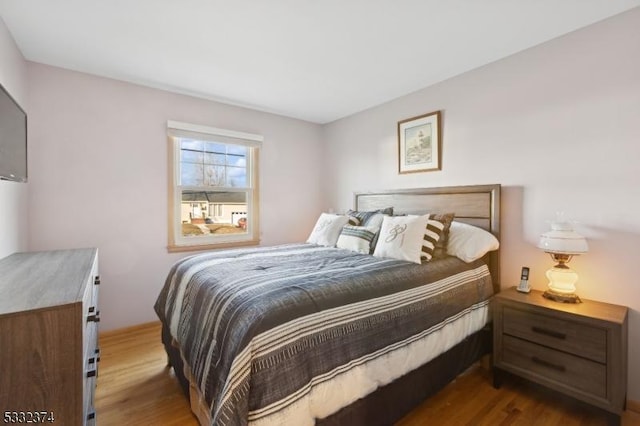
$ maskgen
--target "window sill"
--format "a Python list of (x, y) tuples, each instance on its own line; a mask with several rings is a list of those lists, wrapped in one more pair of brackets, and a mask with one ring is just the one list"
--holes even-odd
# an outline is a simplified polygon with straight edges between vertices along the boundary
[(212, 244), (192, 245), (171, 245), (167, 246), (167, 251), (170, 253), (188, 252), (195, 251), (200, 251), (220, 249), (230, 248), (234, 248), (259, 245), (261, 240), (250, 240), (246, 241), (228, 242)]

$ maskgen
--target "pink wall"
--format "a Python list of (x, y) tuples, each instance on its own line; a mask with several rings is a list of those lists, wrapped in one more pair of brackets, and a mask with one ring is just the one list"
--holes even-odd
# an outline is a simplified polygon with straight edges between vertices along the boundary
[[(502, 287), (517, 285), (521, 265), (531, 266), (533, 287), (545, 289), (544, 271), (551, 266), (550, 258), (535, 247), (538, 235), (548, 229), (548, 223), (559, 210), (581, 223), (576, 228), (588, 238), (591, 251), (571, 262), (580, 275), (578, 289), (582, 297), (630, 306), (629, 397), (640, 401), (640, 288), (637, 277), (637, 253), (640, 246), (640, 170), (637, 163), (640, 155), (640, 8), (631, 11), (396, 100), (325, 126), (324, 131), (328, 163), (334, 167), (326, 186), (329, 197), (328, 206), (338, 210), (350, 207), (353, 190), (498, 183), (503, 184)], [(396, 121), (436, 110), (443, 110), (443, 171), (400, 176), (397, 172)]]
[(31, 226), (30, 248), (36, 250), (94, 246), (99, 248), (102, 281), (101, 292), (101, 331), (156, 320), (152, 307), (172, 263), (181, 256), (167, 254), (167, 152), (166, 121), (175, 120), (264, 135), (265, 139), (260, 159), (261, 237), (264, 245), (304, 240), (321, 210), (322, 203), (319, 185), (322, 170), (317, 158), (321, 157), (320, 126), (301, 121), (70, 71), (29, 62), (31, 166), (30, 218)]
[[(14, 252), (27, 250), (28, 232), (27, 204), (29, 184), (0, 181), (0, 259)], [(0, 18), (0, 83), (27, 112), (29, 112), (26, 104), (27, 96), (26, 63), (1, 17)]]

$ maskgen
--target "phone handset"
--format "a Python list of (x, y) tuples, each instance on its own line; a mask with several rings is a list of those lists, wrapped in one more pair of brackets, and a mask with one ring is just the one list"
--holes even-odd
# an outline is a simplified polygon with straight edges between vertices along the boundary
[(517, 291), (525, 293), (529, 293), (531, 289), (531, 288), (528, 283), (529, 275), (529, 268), (527, 267), (522, 267), (521, 275), (521, 279), (519, 284), (517, 288)]

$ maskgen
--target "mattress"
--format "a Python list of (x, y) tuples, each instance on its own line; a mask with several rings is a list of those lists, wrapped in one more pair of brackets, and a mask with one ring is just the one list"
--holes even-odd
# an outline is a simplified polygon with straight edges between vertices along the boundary
[(180, 352), (191, 387), (192, 408), (202, 424), (226, 425), (261, 424), (313, 424), (315, 419), (324, 418), (438, 356), (484, 326), (488, 320), (488, 300), (493, 292), (488, 267), (481, 262), (466, 263), (451, 257), (421, 265), (308, 244), (293, 244), (276, 247), (245, 249), (203, 254), (183, 259), (173, 266), (154, 308)]

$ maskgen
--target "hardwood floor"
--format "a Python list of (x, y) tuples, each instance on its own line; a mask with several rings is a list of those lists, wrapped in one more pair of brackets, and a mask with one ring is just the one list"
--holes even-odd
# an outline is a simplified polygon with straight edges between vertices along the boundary
[(198, 422), (192, 415), (187, 401), (171, 369), (167, 367), (167, 358), (160, 340), (160, 323), (153, 323), (126, 329), (100, 334), (99, 339), (101, 353), (95, 399), (97, 422), (100, 426), (111, 425), (172, 425), (197, 426)]
[[(100, 334), (101, 359), (95, 401), (98, 425), (171, 425), (198, 426), (197, 420), (191, 414), (188, 402), (184, 396), (172, 371), (166, 365), (166, 357), (160, 339), (160, 323), (153, 323)], [(436, 395), (428, 400), (401, 421), (395, 426), (450, 425), (542, 425), (587, 426), (606, 425), (606, 416), (601, 412), (518, 379), (507, 379), (499, 391), (492, 387), (490, 373), (479, 365), (475, 365)], [(640, 414), (628, 411), (623, 416), (623, 426), (640, 425)]]

